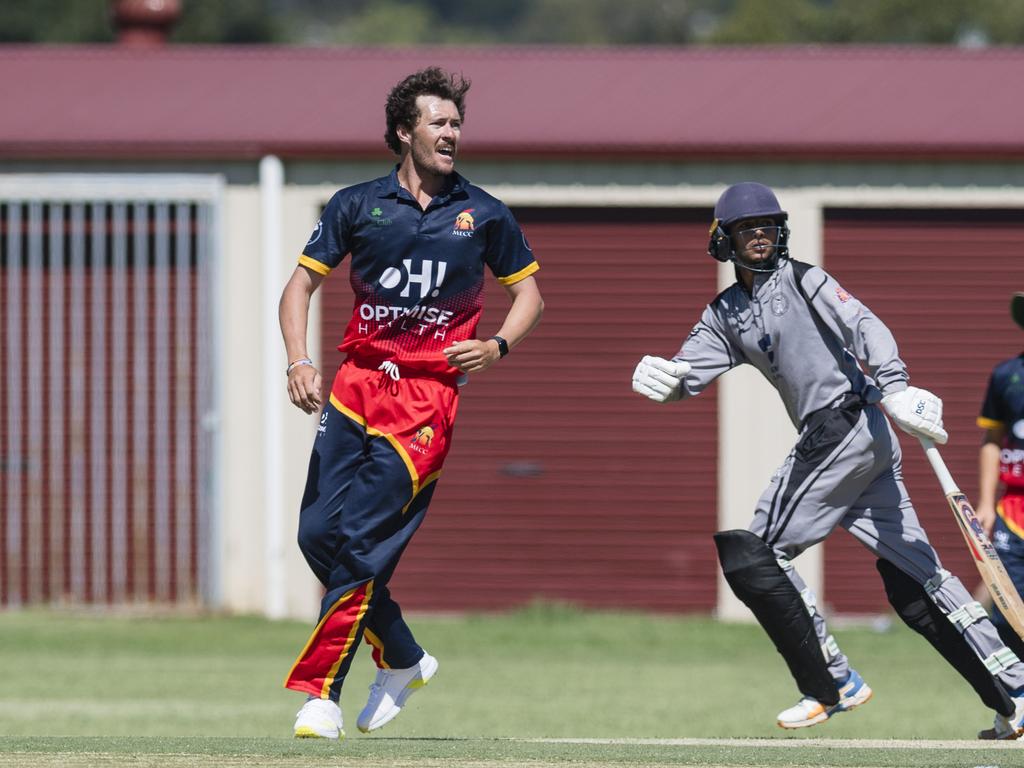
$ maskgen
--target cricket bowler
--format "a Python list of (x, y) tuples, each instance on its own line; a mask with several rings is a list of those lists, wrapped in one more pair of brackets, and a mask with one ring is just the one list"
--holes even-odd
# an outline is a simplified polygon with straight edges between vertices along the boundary
[[(338, 698), (359, 642), (369, 642), (378, 672), (356, 726), (363, 732), (375, 731), (398, 715), (409, 697), (433, 679), (440, 664), (417, 643), (388, 584), (408, 543), (423, 520), (451, 445), (461, 383), (500, 362), (539, 322), (544, 306), (534, 275), (539, 267), (518, 223), (503, 203), (454, 172), (469, 82), (433, 66), (406, 77), (387, 95), (385, 141), (400, 160), (389, 175), (340, 190), (327, 203), (280, 301), (280, 322), (288, 358), (286, 373), (290, 401), (307, 414), (321, 411), (321, 377), (305, 346), (309, 300), (322, 281), (350, 254), (354, 306), (339, 349), (345, 354), (319, 418), (299, 517), (298, 544), (325, 591), (316, 626), (286, 679), (286, 687), (308, 695), (293, 725), (295, 737), (339, 739), (345, 735)], [(487, 271), (504, 287), (511, 304), (500, 327), (484, 339), (476, 337)]]

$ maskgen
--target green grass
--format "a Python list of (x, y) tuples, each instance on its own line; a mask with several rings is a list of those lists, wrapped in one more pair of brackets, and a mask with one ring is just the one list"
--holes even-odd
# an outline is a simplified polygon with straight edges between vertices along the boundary
[[(900, 625), (882, 633), (865, 626), (837, 630), (839, 644), (875, 690), (875, 699), (860, 709), (806, 731), (786, 732), (775, 727), (774, 715), (799, 697), (780, 659), (758, 627), (721, 624), (705, 618), (581, 612), (565, 607), (543, 605), (499, 616), (411, 617), (419, 641), (441, 660), (440, 672), (427, 690), (413, 697), (403, 715), (376, 735), (361, 735), (353, 727), (373, 672), (367, 647), (360, 650), (341, 700), (350, 736), (342, 745), (298, 742), (289, 738), (292, 719), (303, 698), (280, 685), (310, 629), (308, 624), (236, 617), (162, 618), (33, 611), (0, 613), (0, 766), (99, 765), (307, 765), (314, 755), (317, 763), (400, 766), (520, 764), (635, 765), (774, 765), (931, 766), (1024, 765), (1024, 749), (987, 748), (972, 741), (975, 731), (991, 724), (991, 716), (969, 688), (924, 642)], [(573, 743), (526, 741), (528, 739), (769, 739), (767, 743)], [(890, 746), (843, 744), (852, 739), (958, 739), (957, 748), (896, 749)]]

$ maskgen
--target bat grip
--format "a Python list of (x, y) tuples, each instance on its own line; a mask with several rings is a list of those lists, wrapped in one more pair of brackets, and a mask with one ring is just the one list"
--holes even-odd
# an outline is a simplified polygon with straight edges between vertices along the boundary
[(919, 436), (918, 438), (925, 452), (925, 454), (942, 488), (943, 493), (947, 495), (960, 492), (960, 491), (933, 441), (926, 437)]

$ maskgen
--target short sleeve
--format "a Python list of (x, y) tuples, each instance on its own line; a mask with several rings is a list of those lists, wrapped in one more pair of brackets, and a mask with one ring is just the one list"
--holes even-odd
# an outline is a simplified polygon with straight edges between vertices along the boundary
[(1000, 406), (1000, 391), (995, 370), (990, 377), (986, 393), (977, 422), (977, 426), (987, 429), (997, 428), (1005, 424), (1005, 419)]
[(308, 268), (322, 275), (327, 275), (340, 264), (349, 250), (349, 218), (346, 197), (339, 191), (330, 200), (316, 223), (299, 259), (299, 264)]
[(497, 216), (488, 229), (485, 259), (490, 269), (501, 284), (512, 285), (531, 275), (538, 270), (539, 266), (521, 228), (505, 204), (499, 204)]

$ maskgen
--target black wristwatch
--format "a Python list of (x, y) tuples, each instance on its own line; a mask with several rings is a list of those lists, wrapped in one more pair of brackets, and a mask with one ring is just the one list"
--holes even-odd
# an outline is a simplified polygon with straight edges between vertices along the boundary
[(509, 347), (507, 341), (503, 338), (497, 335), (490, 337), (490, 339), (496, 341), (498, 345), (500, 358), (502, 358), (509, 354)]

